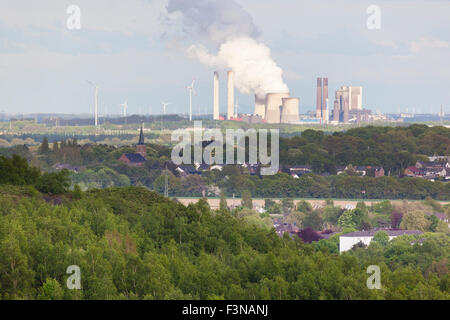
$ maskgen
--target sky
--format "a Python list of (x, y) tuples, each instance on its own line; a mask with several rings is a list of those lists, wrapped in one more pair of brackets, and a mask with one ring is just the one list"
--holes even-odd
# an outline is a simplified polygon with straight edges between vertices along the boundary
[[(86, 81), (91, 81), (99, 85), (99, 113), (120, 114), (120, 104), (127, 100), (129, 107), (128, 114), (162, 114), (161, 101), (171, 102), (166, 113), (183, 114), (190, 108), (187, 87), (195, 78), (197, 82), (193, 108), (195, 114), (212, 113), (214, 69), (187, 55), (187, 48), (192, 45), (203, 44), (213, 52), (218, 50), (218, 44), (186, 31), (182, 16), (167, 12), (168, 0), (69, 0), (0, 0), (0, 112), (14, 113), (87, 113), (93, 110), (94, 90)], [(329, 77), (330, 99), (341, 85), (363, 86), (363, 106), (374, 111), (393, 113), (411, 111), (426, 113), (438, 113), (442, 103), (446, 112), (450, 114), (450, 0), (381, 0), (234, 0), (248, 15), (258, 29), (255, 39), (269, 47), (274, 60), (283, 71), (283, 79), (288, 86), (292, 96), (300, 97), (300, 113), (315, 109), (316, 77)], [(67, 29), (67, 9), (71, 4), (80, 7), (81, 30)], [(370, 5), (377, 5), (381, 10), (381, 29), (371, 30), (366, 26), (369, 15), (366, 11)], [(239, 112), (253, 113), (254, 96), (237, 92)], [(220, 108), (222, 113), (226, 113), (226, 70), (219, 70), (221, 82)], [(214, 2), (214, 0), (194, 0), (198, 2)]]

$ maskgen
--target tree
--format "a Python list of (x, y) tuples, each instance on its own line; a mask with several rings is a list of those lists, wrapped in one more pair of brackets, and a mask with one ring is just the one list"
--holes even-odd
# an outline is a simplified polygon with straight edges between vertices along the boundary
[(224, 192), (222, 191), (221, 190), (220, 197), (220, 202), (219, 206), (220, 210), (228, 210), (228, 207), (226, 197)]
[(425, 217), (424, 213), (419, 211), (409, 211), (404, 214), (400, 226), (402, 229), (409, 230), (417, 230), (422, 231), (424, 232), (428, 230), (431, 224), (431, 222), (427, 219)]
[(265, 199), (264, 202), (265, 209), (268, 210), (274, 205), (277, 203), (271, 199)]
[(70, 179), (68, 170), (64, 169), (59, 172), (47, 173), (48, 172), (43, 173), (39, 179), (36, 184), (36, 188), (43, 193), (52, 194), (62, 194), (67, 192), (70, 185)]
[(283, 211), (284, 213), (288, 213), (294, 208), (294, 204), (293, 200), (288, 198), (284, 198), (281, 203), (282, 205)]
[(429, 230), (432, 232), (436, 232), (437, 227), (439, 222), (439, 219), (434, 215), (428, 216), (428, 215), (424, 217), (429, 220), (430, 224), (429, 226)]
[(253, 208), (252, 199), (250, 191), (247, 190), (242, 193), (242, 206), (246, 208), (252, 209)]
[(56, 140), (53, 144), (53, 149), (52, 147), (53, 153), (57, 153), (59, 150), (59, 145), (57, 141)]
[(56, 279), (52, 279), (48, 278), (45, 282), (41, 288), (39, 288), (38, 299), (41, 300), (62, 300), (64, 295), (64, 291), (59, 283)]
[(306, 229), (302, 229), (298, 234), (298, 235), (305, 243), (309, 243), (321, 240), (322, 239), (323, 239), (318, 233), (311, 228), (304, 228)]
[(383, 247), (385, 247), (389, 242), (389, 235), (384, 231), (379, 231), (375, 233), (371, 242), (371, 244), (373, 243), (381, 245)]
[(310, 203), (304, 200), (303, 200), (297, 203), (297, 210), (301, 212), (308, 213), (313, 211), (312, 207)]
[(338, 226), (342, 229), (356, 229), (356, 224), (353, 219), (353, 212), (349, 210), (347, 211), (346, 211), (339, 217), (338, 222)]
[(323, 221), (321, 217), (320, 216), (318, 211), (314, 211), (310, 213), (308, 213), (306, 214), (304, 219), (303, 220), (303, 226), (306, 228), (311, 228), (315, 230), (322, 230), (323, 225)]
[(395, 229), (399, 229), (403, 217), (403, 213), (402, 213), (398, 211), (393, 211), (390, 217), (391, 224), (391, 228)]
[(40, 154), (44, 154), (44, 155), (49, 153), (50, 149), (49, 150), (49, 145), (48, 138), (46, 137), (44, 137), (41, 145), (39, 151)]

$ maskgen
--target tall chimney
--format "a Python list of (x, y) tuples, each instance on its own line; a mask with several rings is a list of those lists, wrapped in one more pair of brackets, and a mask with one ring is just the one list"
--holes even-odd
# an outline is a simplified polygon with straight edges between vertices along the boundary
[(323, 78), (323, 89), (322, 108), (322, 122), (324, 123), (328, 123), (328, 107), (327, 103), (328, 99), (328, 78)]
[(219, 101), (219, 74), (218, 72), (214, 72), (214, 100), (213, 105), (214, 103), (213, 115), (213, 119), (216, 120), (220, 120)]
[(333, 117), (333, 121), (338, 122), (339, 122), (340, 117), (339, 104), (338, 100), (335, 100), (334, 102)]
[(321, 119), (322, 117), (322, 80), (321, 78), (317, 78), (317, 94), (316, 113), (316, 117), (317, 119)]
[(228, 102), (227, 115), (227, 119), (230, 120), (234, 115), (234, 72), (232, 71), (228, 71)]
[(343, 121), (344, 123), (348, 123), (349, 121), (349, 93), (347, 90), (345, 93), (344, 91), (343, 102), (344, 106), (343, 107)]

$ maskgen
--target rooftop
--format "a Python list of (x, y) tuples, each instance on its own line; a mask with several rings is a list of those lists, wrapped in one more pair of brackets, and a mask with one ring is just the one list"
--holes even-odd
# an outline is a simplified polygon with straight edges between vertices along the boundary
[(423, 234), (423, 232), (422, 231), (414, 230), (400, 230), (380, 229), (372, 229), (374, 230), (364, 231), (358, 231), (346, 234), (341, 236), (342, 237), (369, 237), (373, 236), (378, 232), (382, 231), (386, 232), (389, 236), (393, 236), (410, 235), (414, 235)]

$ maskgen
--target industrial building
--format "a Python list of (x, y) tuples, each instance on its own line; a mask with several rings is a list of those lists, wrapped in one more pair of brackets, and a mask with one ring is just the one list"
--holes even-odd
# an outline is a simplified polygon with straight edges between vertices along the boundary
[(317, 87), (316, 110), (316, 118), (321, 120), (319, 121), (324, 124), (328, 123), (329, 119), (328, 102), (328, 78), (317, 78)]
[(332, 118), (334, 122), (341, 122), (345, 123), (356, 122), (358, 123), (363, 122), (368, 122), (371, 114), (371, 110), (363, 109), (362, 104), (362, 87), (344, 86), (335, 92), (335, 98), (333, 110), (333, 116)]
[[(251, 123), (256, 123), (262, 121), (273, 124), (286, 123), (293, 123), (299, 121), (299, 98), (291, 97), (289, 92), (275, 92), (271, 93), (268, 93), (262, 96), (255, 94), (255, 109), (252, 117), (245, 117), (245, 119)], [(240, 119), (236, 113), (235, 108), (235, 98), (234, 73), (231, 69), (227, 74), (228, 77), (227, 82), (228, 95), (227, 93), (227, 112), (226, 119), (231, 120)], [(214, 73), (214, 95), (213, 99), (214, 113), (214, 120), (220, 120), (219, 105), (219, 74), (216, 70)]]

